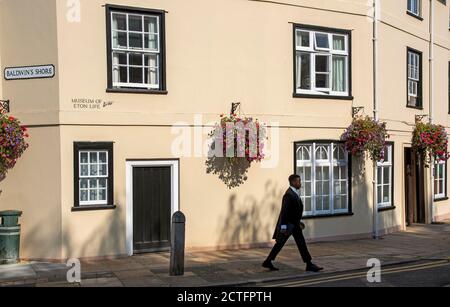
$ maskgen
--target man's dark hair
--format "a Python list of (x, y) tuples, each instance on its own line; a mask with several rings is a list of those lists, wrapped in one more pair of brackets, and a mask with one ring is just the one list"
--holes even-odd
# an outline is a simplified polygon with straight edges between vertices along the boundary
[(292, 184), (295, 180), (300, 179), (300, 176), (295, 174), (290, 176), (289, 177), (289, 182), (292, 186)]

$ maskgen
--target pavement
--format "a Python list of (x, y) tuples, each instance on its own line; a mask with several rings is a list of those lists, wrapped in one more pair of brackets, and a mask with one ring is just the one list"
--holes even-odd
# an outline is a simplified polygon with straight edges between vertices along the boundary
[(388, 235), (379, 240), (367, 239), (312, 243), (308, 245), (315, 262), (326, 269), (323, 273), (313, 273), (305, 272), (305, 266), (302, 262), (295, 245), (287, 245), (280, 254), (275, 263), (281, 270), (277, 272), (270, 272), (262, 268), (261, 264), (269, 252), (271, 248), (261, 248), (203, 252), (186, 252), (185, 276), (173, 277), (169, 276), (170, 254), (166, 252), (140, 255), (124, 258), (101, 260), (81, 260), (81, 283), (67, 283), (67, 274), (68, 268), (65, 263), (33, 262), (0, 266), (0, 287), (168, 287), (240, 286), (249, 286), (298, 278), (363, 269), (367, 268), (367, 261), (372, 258), (380, 259), (382, 267), (422, 261), (450, 260), (450, 220), (441, 225), (414, 225), (405, 231)]

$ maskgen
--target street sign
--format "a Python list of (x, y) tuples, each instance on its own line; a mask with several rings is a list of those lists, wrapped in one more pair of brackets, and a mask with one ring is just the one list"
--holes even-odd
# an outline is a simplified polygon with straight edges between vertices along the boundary
[(4, 72), (4, 78), (7, 80), (19, 80), (30, 79), (49, 78), (53, 78), (55, 75), (55, 69), (54, 65), (42, 65), (38, 66), (32, 66), (14, 67), (6, 68)]

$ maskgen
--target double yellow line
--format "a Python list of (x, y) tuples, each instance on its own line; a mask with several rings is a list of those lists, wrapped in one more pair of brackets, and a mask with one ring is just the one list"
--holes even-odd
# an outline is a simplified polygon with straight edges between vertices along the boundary
[[(360, 278), (367, 278), (367, 272), (356, 272), (358, 273), (343, 274), (335, 276), (323, 277), (305, 280), (306, 281), (298, 281), (279, 284), (271, 285), (266, 286), (268, 287), (297, 287), (314, 285), (324, 283), (340, 281), (353, 279)], [(407, 266), (403, 266), (398, 268), (382, 269), (381, 272), (382, 276), (385, 275), (403, 272), (413, 271), (426, 269), (445, 266), (450, 264), (450, 258), (447, 260), (435, 261), (435, 262), (419, 264)]]

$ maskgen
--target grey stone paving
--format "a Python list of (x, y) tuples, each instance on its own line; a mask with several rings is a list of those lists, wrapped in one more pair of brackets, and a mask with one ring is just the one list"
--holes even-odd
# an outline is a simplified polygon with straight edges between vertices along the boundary
[[(103, 260), (90, 260), (82, 261), (82, 283), (69, 284), (66, 280), (67, 266), (63, 263), (35, 262), (0, 266), (0, 286), (76, 287), (186, 287), (207, 286), (223, 284), (227, 285), (250, 282), (279, 279), (312, 274), (304, 272), (304, 267), (295, 245), (287, 245), (275, 263), (281, 270), (277, 272), (268, 272), (260, 266), (270, 249), (264, 248), (208, 252), (186, 252), (186, 262), (185, 275), (181, 277), (172, 277), (168, 274), (170, 257), (170, 253), (159, 253), (140, 255), (126, 258)], [(424, 259), (450, 259), (450, 220), (442, 225), (418, 225), (411, 227), (406, 231), (389, 235), (380, 240), (369, 239), (313, 243), (309, 245), (314, 261), (325, 268), (327, 273), (364, 268), (369, 258), (379, 258), (384, 265)]]

